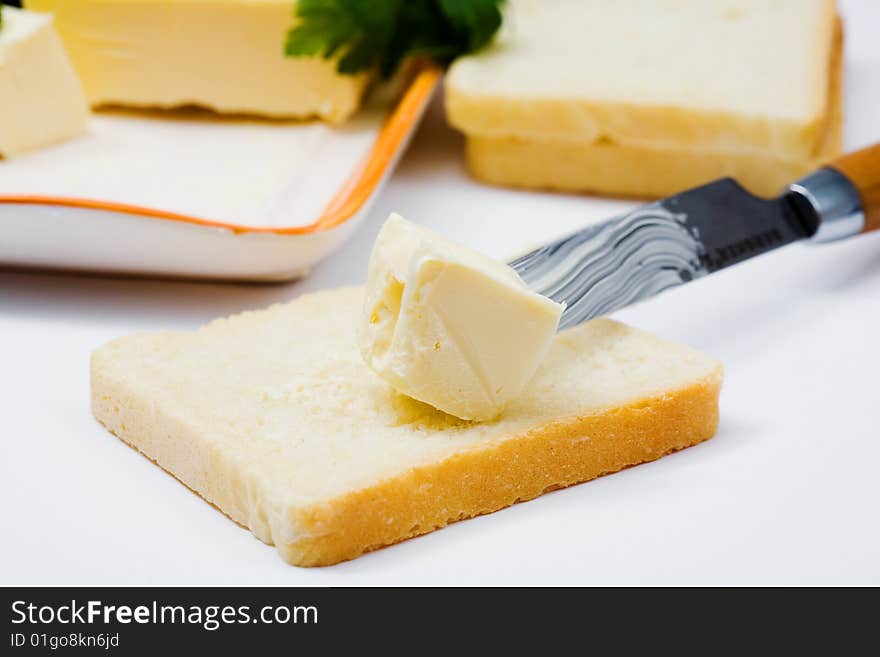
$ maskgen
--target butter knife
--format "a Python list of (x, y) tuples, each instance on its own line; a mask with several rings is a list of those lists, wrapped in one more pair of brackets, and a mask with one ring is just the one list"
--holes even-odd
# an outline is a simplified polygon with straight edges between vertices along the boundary
[(628, 213), (588, 227), (528, 253), (509, 263), (531, 289), (567, 306), (559, 323), (562, 329), (614, 311), (667, 290), (795, 242), (826, 243), (880, 229), (880, 143), (842, 157), (789, 185), (779, 197), (767, 199), (752, 195), (729, 177), (641, 206)]

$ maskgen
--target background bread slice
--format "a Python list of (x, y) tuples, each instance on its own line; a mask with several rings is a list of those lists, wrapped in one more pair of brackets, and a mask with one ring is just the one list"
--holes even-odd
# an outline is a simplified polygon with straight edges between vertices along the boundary
[(523, 395), (496, 421), (477, 424), (461, 421), (396, 393), (363, 365), (353, 338), (364, 290), (354, 287), (306, 295), (288, 304), (216, 321), (192, 333), (141, 334), (119, 339), (94, 352), (91, 364), (93, 413), (107, 427), (265, 541), (276, 545), (287, 562), (307, 566), (331, 564), (471, 516), (487, 513), (543, 493), (662, 456), (713, 436), (717, 423), (721, 368), (716, 361), (691, 349), (602, 318), (558, 335), (547, 359)]
[[(594, 23), (577, 49), (593, 52), (594, 58), (565, 59), (541, 32), (544, 28), (529, 27), (528, 18), (553, 12), (585, 19), (600, 10), (595, 2), (576, 4), (554, 0), (539, 8), (530, 0), (516, 0), (512, 17), (521, 13), (497, 48), (454, 65), (447, 86), (447, 113), (451, 122), (466, 133), (468, 165), (476, 177), (495, 184), (652, 197), (663, 196), (722, 176), (732, 176), (757, 193), (768, 195), (840, 153), (842, 125), (842, 27), (832, 0), (765, 2), (738, 0), (727, 3), (670, 3), (642, 0), (630, 26), (604, 24), (610, 33), (598, 41), (590, 41)], [(656, 50), (634, 63), (628, 50), (633, 34), (650, 30)], [(569, 80), (571, 88), (547, 89), (548, 80), (530, 85), (538, 72), (528, 72), (528, 57), (547, 68), (547, 78)], [(705, 37), (693, 43), (684, 37), (688, 22)], [(682, 44), (660, 46), (653, 38), (669, 38), (678, 33)], [(621, 71), (616, 83), (604, 70)], [(495, 85), (483, 78), (497, 76)], [(740, 38), (742, 47), (731, 47)]]
[(765, 196), (776, 196), (788, 184), (835, 158), (842, 149), (842, 47), (835, 47), (827, 129), (816, 154), (804, 158), (787, 159), (764, 153), (710, 152), (617, 145), (609, 142), (596, 143), (469, 136), (466, 140), (466, 156), (469, 169), (479, 179), (496, 185), (653, 198), (662, 197), (724, 177), (733, 177), (753, 193)]

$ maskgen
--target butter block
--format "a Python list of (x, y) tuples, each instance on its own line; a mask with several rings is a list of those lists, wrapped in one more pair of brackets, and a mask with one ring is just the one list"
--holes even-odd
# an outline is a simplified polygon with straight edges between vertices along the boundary
[(520, 394), (548, 352), (564, 307), (528, 289), (512, 268), (392, 214), (383, 226), (371, 254), (359, 339), (361, 352), (367, 365), (400, 392), (448, 413), (467, 420), (489, 420), (499, 415), (508, 403)]
[(37, 148), (66, 140), (85, 132), (88, 116), (88, 106), (80, 83), (53, 27), (52, 17), (4, 6), (0, 31), (0, 157), (9, 158)]
[(357, 110), (369, 76), (343, 76), (336, 73), (335, 62), (316, 58), (288, 58), (283, 53), (286, 33), (294, 21), (295, 0), (25, 0), (26, 7), (54, 13), (59, 31), (85, 87), (91, 105), (117, 105), (165, 109), (193, 104), (222, 113), (259, 115), (280, 118), (302, 118), (317, 117), (333, 122), (342, 122)]

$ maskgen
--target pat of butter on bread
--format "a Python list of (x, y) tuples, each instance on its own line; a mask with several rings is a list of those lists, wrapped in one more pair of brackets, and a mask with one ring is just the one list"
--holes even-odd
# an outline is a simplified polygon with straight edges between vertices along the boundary
[(553, 490), (654, 459), (710, 438), (717, 428), (721, 367), (716, 360), (692, 349), (606, 319), (598, 319), (558, 333), (532, 380), (496, 421), (477, 423), (459, 420), (398, 393), (364, 364), (355, 340), (364, 302), (364, 288), (349, 287), (306, 295), (286, 304), (215, 321), (197, 331), (139, 334), (118, 339), (92, 353), (91, 397), (94, 414), (106, 427), (264, 541), (275, 545), (286, 562), (302, 566), (328, 565), (440, 528), (457, 520), (488, 513)]
[(399, 391), (457, 417), (470, 420), (488, 420), (499, 415), (510, 401), (519, 395), (536, 371), (552, 342), (564, 306), (529, 290), (511, 267), (392, 214), (379, 233), (370, 259), (367, 288), (359, 340), (365, 363)]

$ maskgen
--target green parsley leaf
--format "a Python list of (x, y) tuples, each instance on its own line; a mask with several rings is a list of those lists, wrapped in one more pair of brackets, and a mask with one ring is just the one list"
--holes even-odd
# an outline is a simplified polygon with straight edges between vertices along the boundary
[(471, 52), (477, 50), (487, 44), (501, 25), (502, 17), (497, 2), (475, 2), (471, 0), (440, 0), (440, 3), (452, 29), (463, 45), (464, 52)]
[(376, 68), (384, 78), (390, 77), (407, 57), (417, 55), (429, 56), (445, 64), (457, 56), (478, 50), (490, 41), (501, 25), (503, 0), (299, 0), (296, 6), (297, 22), (288, 35), (284, 52), (289, 56), (319, 56), (327, 59), (338, 57), (337, 70), (346, 75)]

